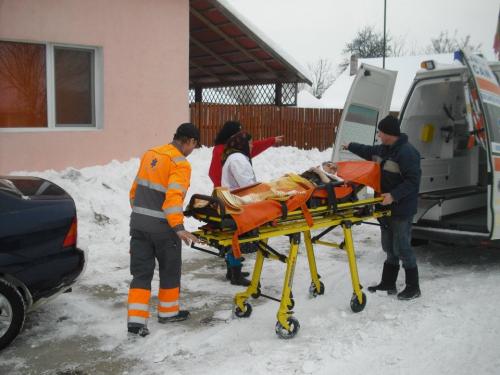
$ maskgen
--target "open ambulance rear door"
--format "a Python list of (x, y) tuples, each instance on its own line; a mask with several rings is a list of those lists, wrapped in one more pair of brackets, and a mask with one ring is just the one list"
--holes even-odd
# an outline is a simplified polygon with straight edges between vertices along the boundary
[(397, 74), (397, 72), (383, 69), (362, 63), (355, 77), (347, 98), (336, 135), (333, 151), (332, 161), (360, 159), (357, 156), (345, 150), (341, 150), (341, 145), (356, 142), (366, 144), (375, 144), (376, 125), (381, 119), (388, 115)]
[(492, 176), (488, 185), (488, 194), (489, 198), (488, 211), (488, 225), (491, 229), (490, 239), (495, 240), (500, 239), (500, 87), (497, 78), (485, 59), (477, 55), (473, 55), (467, 51), (462, 51), (465, 62), (473, 78), (472, 84), (469, 88), (469, 104), (467, 109), (468, 115), (472, 120), (478, 143), (483, 144), (489, 157), (488, 170), (488, 174)]

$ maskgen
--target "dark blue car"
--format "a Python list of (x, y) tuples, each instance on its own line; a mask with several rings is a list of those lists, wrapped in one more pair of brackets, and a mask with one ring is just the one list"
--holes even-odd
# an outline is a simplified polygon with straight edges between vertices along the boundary
[(77, 247), (77, 219), (74, 201), (63, 189), (51, 182), (37, 177), (0, 176), (0, 350), (7, 346), (21, 331), (25, 318), (26, 312), (48, 299), (60, 293), (71, 290), (71, 286), (82, 272), (85, 265), (85, 253)]

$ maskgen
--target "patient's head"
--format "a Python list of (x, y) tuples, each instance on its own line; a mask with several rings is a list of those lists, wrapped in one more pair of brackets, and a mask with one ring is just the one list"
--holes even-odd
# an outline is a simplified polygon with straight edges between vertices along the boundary
[(332, 175), (337, 173), (337, 167), (335, 163), (331, 161), (326, 161), (322, 163), (322, 167), (324, 171)]

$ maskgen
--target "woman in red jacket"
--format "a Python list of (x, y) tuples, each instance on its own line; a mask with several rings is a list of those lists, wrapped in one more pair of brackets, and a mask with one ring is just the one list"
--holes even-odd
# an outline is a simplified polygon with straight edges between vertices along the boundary
[[(221, 187), (222, 169), (222, 156), (226, 142), (234, 135), (238, 133), (242, 130), (242, 125), (237, 121), (227, 121), (217, 135), (215, 141), (212, 158), (209, 170), (209, 176), (215, 187)], [(284, 135), (272, 137), (258, 141), (254, 141), (252, 149), (250, 152), (252, 158), (256, 156), (270, 147), (283, 141)], [(241, 272), (241, 277), (236, 283), (236, 285), (248, 285), (249, 281), (244, 278), (250, 274), (247, 272)], [(227, 269), (226, 276), (226, 280), (231, 280), (231, 275), (232, 275), (229, 263), (226, 259), (226, 265)]]
[[(215, 141), (212, 158), (209, 170), (209, 176), (215, 187), (221, 186), (222, 166), (222, 155), (225, 144), (230, 137), (242, 130), (241, 124), (237, 121), (227, 121), (217, 135)], [(253, 142), (253, 148), (250, 156), (253, 158), (270, 147), (283, 141), (284, 135), (273, 137)]]

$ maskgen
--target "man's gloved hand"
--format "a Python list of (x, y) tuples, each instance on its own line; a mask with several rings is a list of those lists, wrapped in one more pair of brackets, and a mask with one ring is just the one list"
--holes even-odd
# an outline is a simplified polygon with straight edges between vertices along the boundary
[(197, 243), (201, 242), (200, 239), (191, 233), (185, 230), (183, 230), (176, 232), (176, 233), (181, 240), (187, 245), (191, 245), (191, 243)]

